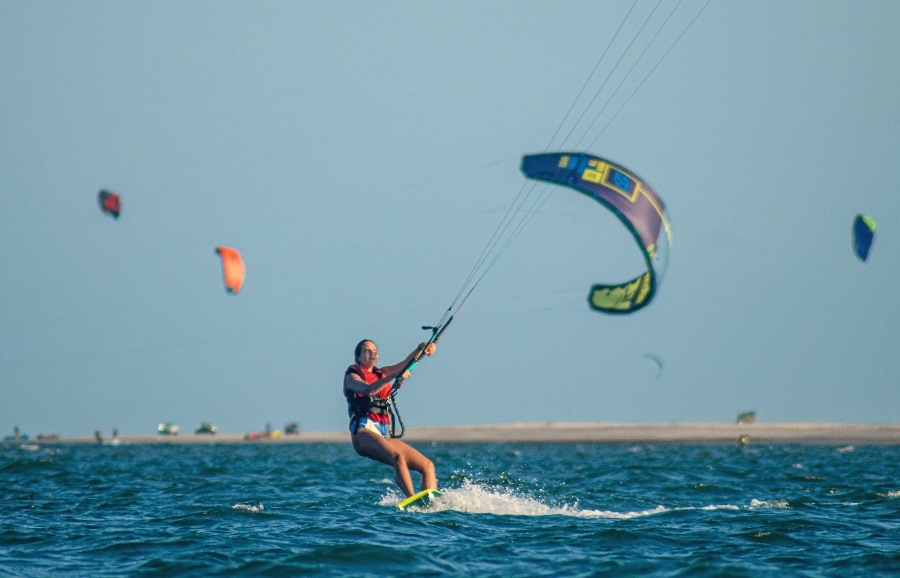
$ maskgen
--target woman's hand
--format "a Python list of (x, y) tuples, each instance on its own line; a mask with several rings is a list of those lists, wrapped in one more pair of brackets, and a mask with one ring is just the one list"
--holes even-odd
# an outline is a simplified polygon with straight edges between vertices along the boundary
[(436, 349), (436, 345), (434, 342), (427, 344), (424, 342), (420, 344), (419, 349), (420, 351), (424, 351), (425, 354), (429, 356), (433, 354)]

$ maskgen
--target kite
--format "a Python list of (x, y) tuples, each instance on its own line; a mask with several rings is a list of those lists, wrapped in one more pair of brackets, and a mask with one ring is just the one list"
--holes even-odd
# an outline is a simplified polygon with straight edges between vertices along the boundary
[(243, 261), (239, 252), (232, 248), (221, 246), (215, 249), (216, 253), (221, 257), (224, 281), (226, 291), (233, 294), (237, 294), (240, 290), (244, 281), (245, 269)]
[(660, 379), (663, 369), (663, 363), (661, 359), (657, 356), (652, 354), (646, 354), (641, 357), (647, 359), (648, 359), (656, 363), (658, 367), (656, 379)]
[(99, 191), (98, 200), (102, 211), (116, 219), (118, 219), (121, 211), (121, 199), (119, 194), (104, 189)]
[(614, 213), (632, 234), (640, 249), (648, 270), (632, 280), (614, 285), (596, 284), (592, 286), (588, 299), (590, 307), (599, 312), (614, 314), (628, 314), (647, 306), (652, 300), (665, 273), (672, 236), (664, 202), (646, 182), (627, 168), (605, 159), (581, 152), (547, 153), (523, 156), (521, 170), (527, 178), (569, 187), (594, 199)]
[(855, 255), (863, 262), (867, 261), (877, 226), (875, 221), (861, 214), (856, 216), (853, 224), (852, 237), (852, 244)]

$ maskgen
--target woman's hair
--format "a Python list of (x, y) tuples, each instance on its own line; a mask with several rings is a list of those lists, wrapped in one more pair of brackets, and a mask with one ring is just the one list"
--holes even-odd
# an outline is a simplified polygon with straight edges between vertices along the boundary
[(356, 363), (359, 363), (359, 357), (362, 351), (363, 344), (367, 342), (371, 342), (374, 344), (373, 340), (365, 339), (356, 344), (354, 358)]

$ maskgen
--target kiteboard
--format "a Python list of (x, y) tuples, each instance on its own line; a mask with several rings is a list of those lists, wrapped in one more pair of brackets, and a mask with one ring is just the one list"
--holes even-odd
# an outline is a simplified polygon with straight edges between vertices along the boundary
[(441, 492), (434, 489), (427, 489), (413, 495), (397, 504), (396, 507), (401, 510), (405, 510), (409, 507), (426, 507), (432, 503), (435, 498), (441, 496)]

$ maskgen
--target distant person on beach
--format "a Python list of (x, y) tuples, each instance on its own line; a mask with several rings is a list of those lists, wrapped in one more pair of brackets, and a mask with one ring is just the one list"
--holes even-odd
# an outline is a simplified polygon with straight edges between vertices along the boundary
[(430, 356), (434, 353), (436, 347), (434, 343), (420, 345), (402, 361), (391, 366), (377, 367), (378, 349), (372, 340), (362, 340), (355, 348), (355, 364), (346, 369), (343, 384), (343, 391), (348, 403), (348, 411), (350, 415), (350, 430), (353, 447), (359, 455), (393, 466), (395, 481), (406, 496), (412, 496), (415, 492), (409, 469), (421, 474), (422, 489), (437, 489), (437, 485), (433, 463), (418, 451), (398, 439), (389, 437), (388, 431), (391, 424), (391, 417), (388, 403), (392, 389), (392, 382), (396, 377), (408, 378), (410, 374), (402, 369), (421, 351)]

